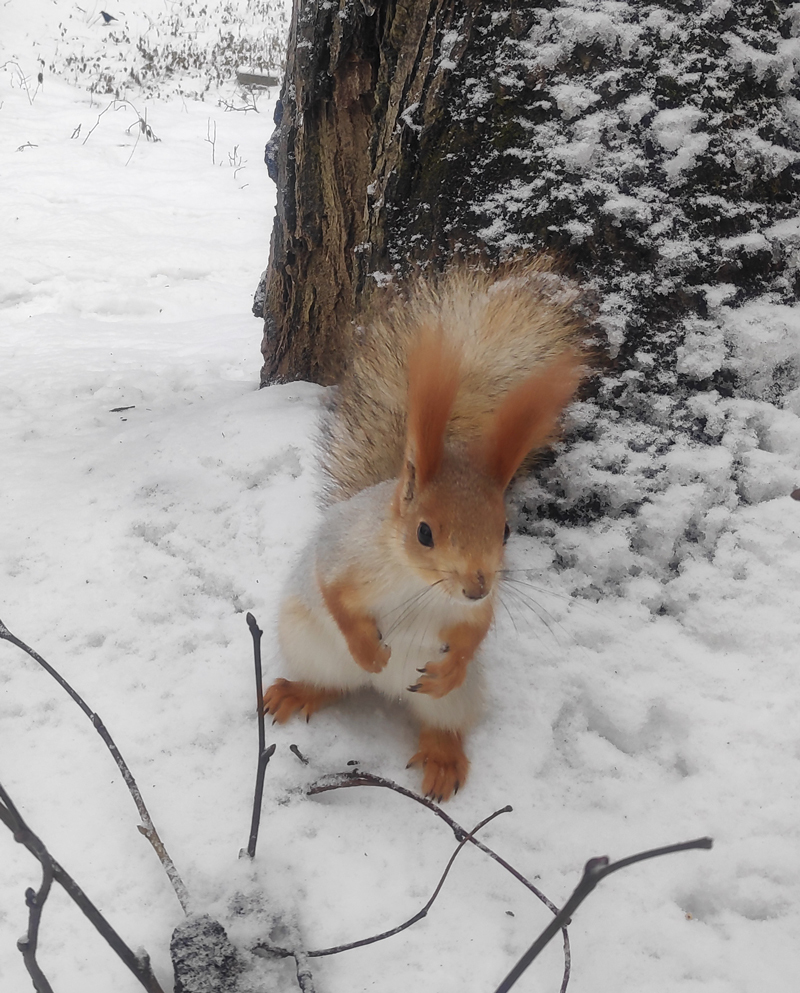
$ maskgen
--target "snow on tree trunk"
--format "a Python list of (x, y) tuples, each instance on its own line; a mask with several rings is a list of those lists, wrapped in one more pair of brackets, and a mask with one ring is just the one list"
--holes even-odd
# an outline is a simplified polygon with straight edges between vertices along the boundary
[[(600, 325), (608, 340), (611, 364), (597, 396), (572, 420), (572, 437), (584, 461), (581, 487), (548, 486), (549, 513), (577, 521), (635, 510), (659, 488), (656, 460), (678, 437), (716, 445), (731, 417), (725, 398), (745, 396), (800, 408), (800, 347), (781, 325), (781, 307), (794, 302), (800, 290), (800, 224), (798, 216), (800, 5), (768, 0), (675, 0), (669, 4), (594, 0), (501, 0), (492, 4), (455, 0), (296, 2), (283, 95), (283, 116), (273, 142), (279, 194), (265, 304), (264, 382), (301, 378), (336, 382), (357, 304), (382, 280), (418, 264), (441, 265), (459, 251), (494, 258), (531, 248), (556, 250), (598, 291)], [(747, 489), (733, 471), (738, 498)]]

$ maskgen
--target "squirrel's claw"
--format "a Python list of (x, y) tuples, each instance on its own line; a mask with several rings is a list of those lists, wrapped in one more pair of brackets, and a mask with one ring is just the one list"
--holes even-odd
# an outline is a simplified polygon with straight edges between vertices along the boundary
[(300, 681), (291, 681), (284, 679), (277, 679), (264, 694), (263, 705), (265, 713), (273, 716), (273, 723), (283, 724), (296, 713), (304, 715), (307, 722), (317, 710), (342, 696), (341, 691), (317, 687)]
[(459, 732), (433, 728), (423, 728), (420, 734), (419, 750), (410, 760), (407, 767), (421, 766), (424, 770), (422, 789), (424, 794), (437, 802), (446, 801), (459, 790), (465, 781), (469, 766), (469, 762), (464, 752)]
[(466, 675), (466, 665), (460, 663), (458, 659), (450, 657), (438, 663), (430, 662), (423, 668), (418, 670), (422, 675), (416, 684), (408, 689), (414, 692), (422, 692), (436, 699), (443, 697), (462, 684)]

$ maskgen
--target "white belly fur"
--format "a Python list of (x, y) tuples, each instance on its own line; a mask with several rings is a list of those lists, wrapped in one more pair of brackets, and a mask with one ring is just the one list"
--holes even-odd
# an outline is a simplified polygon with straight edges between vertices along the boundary
[(444, 627), (464, 619), (469, 608), (416, 578), (370, 604), (371, 611), (391, 651), (391, 658), (380, 673), (368, 673), (355, 662), (340, 631), (325, 606), (313, 575), (306, 575), (303, 583), (297, 583), (282, 604), (279, 622), (279, 639), (289, 678), (305, 681), (320, 687), (353, 690), (368, 686), (388, 697), (406, 704), (422, 723), (435, 727), (464, 730), (480, 716), (484, 694), (480, 650), (469, 664), (465, 683), (438, 700), (407, 688), (419, 680), (419, 669), (442, 658), (439, 632)]
[[(440, 630), (468, 618), (472, 605), (465, 600), (455, 600), (439, 587), (431, 587), (387, 548), (384, 526), (395, 483), (388, 480), (327, 508), (318, 531), (300, 557), (290, 577), (279, 615), (279, 641), (289, 678), (309, 682), (317, 686), (347, 691), (369, 686), (388, 697), (405, 703), (424, 725), (463, 730), (477, 719), (482, 709), (484, 681), (479, 650), (469, 664), (464, 684), (438, 700), (407, 688), (419, 680), (418, 669), (441, 659)], [(337, 625), (324, 604), (317, 577), (321, 574), (329, 581), (353, 568), (370, 578), (365, 608), (375, 619), (392, 655), (381, 673), (368, 673), (355, 662)]]

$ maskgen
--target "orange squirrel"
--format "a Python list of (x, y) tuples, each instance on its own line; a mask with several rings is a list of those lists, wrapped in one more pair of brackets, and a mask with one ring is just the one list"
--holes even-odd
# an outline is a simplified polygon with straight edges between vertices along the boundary
[(369, 686), (405, 703), (421, 723), (419, 745), (408, 766), (423, 766), (423, 792), (445, 801), (464, 783), (469, 766), (462, 735), (479, 715), (484, 694), (480, 647), (492, 623), (508, 534), (503, 494), (527, 455), (555, 439), (561, 415), (585, 375), (584, 329), (578, 291), (559, 276), (547, 255), (486, 270), (461, 264), (436, 277), (419, 277), (380, 300), (358, 333), (349, 369), (336, 393), (327, 423), (329, 492), (322, 522), (291, 575), (279, 611), (279, 643), (291, 680), (277, 679), (264, 695), (264, 708), (281, 724), (296, 712), (307, 717), (347, 692)]

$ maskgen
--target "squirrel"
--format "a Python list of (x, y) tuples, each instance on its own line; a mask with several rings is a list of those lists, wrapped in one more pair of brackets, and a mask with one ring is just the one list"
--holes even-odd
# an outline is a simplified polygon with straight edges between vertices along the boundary
[(486, 269), (460, 262), (436, 277), (421, 275), (379, 297), (357, 329), (350, 363), (334, 394), (324, 427), (328, 484), (322, 521), (290, 575), (279, 610), (277, 639), (290, 679), (278, 678), (264, 694), (263, 707), (280, 724), (296, 713), (306, 717), (350, 692), (368, 686), (405, 703), (421, 724), (418, 748), (407, 765), (423, 767), (423, 793), (438, 801), (448, 800), (464, 783), (469, 766), (462, 738), (481, 713), (485, 687), (480, 648), (493, 620), (509, 527), (503, 495), (524, 460), (556, 439), (561, 416), (587, 373), (586, 326), (580, 290), (561, 276), (551, 256), (539, 255)]

